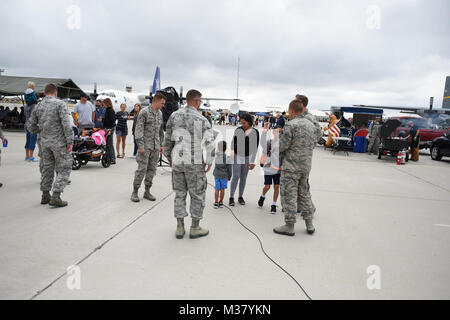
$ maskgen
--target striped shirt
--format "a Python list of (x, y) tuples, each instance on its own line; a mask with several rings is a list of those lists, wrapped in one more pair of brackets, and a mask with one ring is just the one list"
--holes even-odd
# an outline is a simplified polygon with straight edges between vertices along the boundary
[(128, 112), (122, 112), (120, 111), (116, 113), (116, 118), (117, 122), (116, 129), (118, 131), (128, 131), (127, 122), (129, 116)]

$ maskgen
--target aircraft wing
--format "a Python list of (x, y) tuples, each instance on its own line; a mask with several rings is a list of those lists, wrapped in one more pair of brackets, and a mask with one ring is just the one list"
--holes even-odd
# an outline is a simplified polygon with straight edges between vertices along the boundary
[[(233, 105), (243, 101), (242, 99), (232, 98), (212, 98), (202, 97), (203, 105), (204, 106), (208, 108), (211, 106), (210, 103), (210, 101), (228, 101), (237, 102), (233, 104)], [(181, 104), (183, 104), (186, 99), (186, 98), (181, 96), (180, 99)]]
[(450, 108), (449, 110), (443, 109), (434, 109), (424, 108), (420, 108), (397, 106), (386, 106), (366, 105), (353, 105), (357, 107), (368, 108), (374, 108), (381, 109), (394, 110), (398, 110), (402, 113), (419, 114), (417, 115), (424, 114), (428, 114), (432, 113), (441, 114), (449, 114), (450, 116)]
[(145, 102), (148, 98), (148, 94), (137, 94), (137, 98), (139, 101), (141, 103)]
[[(211, 101), (209, 100), (214, 101), (234, 101), (239, 102), (243, 101), (242, 99), (232, 98), (212, 98), (202, 97), (202, 100)], [(185, 97), (181, 97), (182, 100), (186, 100), (186, 98)]]

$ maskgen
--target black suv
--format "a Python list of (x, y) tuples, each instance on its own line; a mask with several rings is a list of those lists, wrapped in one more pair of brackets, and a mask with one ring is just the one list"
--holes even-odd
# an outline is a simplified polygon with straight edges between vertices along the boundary
[(450, 158), (450, 133), (448, 132), (441, 137), (439, 137), (434, 139), (431, 145), (431, 158), (434, 160), (441, 160), (443, 156), (449, 156)]

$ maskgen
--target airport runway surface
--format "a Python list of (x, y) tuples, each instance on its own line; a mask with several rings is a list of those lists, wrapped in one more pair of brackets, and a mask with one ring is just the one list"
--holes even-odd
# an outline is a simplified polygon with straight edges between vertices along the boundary
[[(152, 191), (157, 198), (156, 202), (142, 200), (143, 186), (140, 191), (141, 203), (130, 202), (134, 171), (137, 166), (134, 159), (117, 159), (117, 165), (105, 169), (98, 163), (90, 163), (71, 174), (71, 182), (62, 197), (70, 202), (68, 207), (56, 209), (40, 205), (39, 176), (38, 163), (24, 162), (25, 135), (21, 132), (5, 132), (9, 142), (8, 148), (2, 150), (0, 181), (5, 184), (0, 190), (0, 299), (308, 299), (299, 284), (311, 299), (450, 299), (450, 158), (437, 163), (424, 153), (419, 162), (397, 167), (394, 159), (352, 153), (348, 156), (316, 148), (310, 181), (313, 200), (317, 207), (315, 219), (316, 234), (307, 236), (302, 219), (296, 223), (296, 237), (286, 237), (274, 234), (271, 229), (284, 223), (282, 214), (270, 215), (271, 191), (263, 209), (257, 208), (257, 201), (262, 189), (263, 177), (259, 167), (249, 174), (245, 197), (247, 205), (233, 207), (233, 214), (227, 208), (213, 209), (213, 188), (208, 186), (207, 201), (202, 224), (210, 229), (210, 235), (200, 239), (174, 239), (176, 221), (173, 216), (173, 198), (170, 168), (158, 168)], [(73, 276), (66, 274), (68, 267), (77, 264), (80, 269), (80, 289), (73, 289)], [(132, 135), (127, 138), (128, 156), (133, 151)], [(276, 264), (263, 253), (260, 243), (254, 234), (258, 236), (265, 251)], [(369, 290), (368, 286), (380, 283), (380, 289)], [(231, 139), (233, 129), (228, 127), (227, 140)], [(207, 180), (213, 184), (212, 169)], [(225, 127), (214, 127), (224, 132)]]

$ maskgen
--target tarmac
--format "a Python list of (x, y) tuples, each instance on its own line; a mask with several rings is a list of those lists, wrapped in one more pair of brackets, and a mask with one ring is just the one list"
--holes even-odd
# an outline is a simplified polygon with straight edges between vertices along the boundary
[[(381, 160), (367, 154), (331, 152), (320, 147), (315, 148), (310, 181), (313, 200), (317, 208), (314, 220), (316, 234), (308, 236), (302, 219), (297, 221), (294, 238), (273, 234), (272, 228), (284, 223), (280, 205), (277, 214), (270, 214), (271, 190), (263, 208), (258, 208), (257, 202), (263, 186), (263, 177), (259, 166), (250, 172), (244, 196), (247, 205), (218, 209), (213, 208), (213, 188), (209, 186), (202, 225), (210, 228), (210, 236), (198, 239), (175, 239), (176, 220), (173, 215), (173, 198), (170, 167), (158, 167), (152, 192), (158, 199), (154, 203), (143, 199), (143, 186), (140, 191), (140, 203), (130, 202), (133, 178), (137, 165), (133, 158), (117, 159), (117, 164), (105, 169), (98, 163), (89, 163), (71, 174), (71, 182), (62, 197), (70, 202), (68, 207), (55, 209), (40, 203), (39, 164), (24, 162), (25, 135), (21, 132), (5, 132), (10, 145), (2, 151), (0, 180), (4, 185), (0, 190), (0, 299), (309, 299), (450, 299), (450, 159), (433, 161), (427, 152), (422, 153), (419, 162), (399, 166), (393, 158), (385, 157)], [(230, 140), (235, 128), (214, 126), (223, 132), (227, 128), (226, 139)], [(134, 143), (129, 135), (126, 150), (127, 156), (131, 155)], [(208, 174), (208, 183), (214, 182), (211, 170)], [(79, 268), (69, 269), (76, 264)]]

